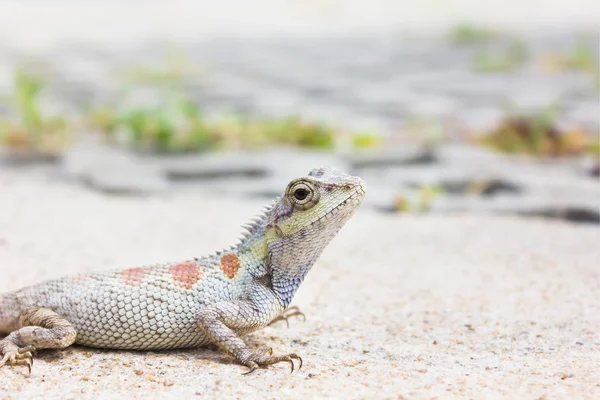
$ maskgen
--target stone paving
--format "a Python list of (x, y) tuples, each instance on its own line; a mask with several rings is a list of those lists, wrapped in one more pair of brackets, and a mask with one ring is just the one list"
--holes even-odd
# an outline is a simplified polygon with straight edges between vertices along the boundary
[(93, 144), (77, 146), (56, 168), (60, 177), (84, 183), (92, 189), (111, 194), (128, 195), (158, 194), (173, 191), (207, 191), (230, 197), (271, 199), (281, 194), (281, 183), (305, 174), (317, 165), (331, 165), (364, 178), (369, 186), (369, 195), (364, 203), (382, 212), (399, 212), (399, 201), (407, 202), (411, 211), (419, 211), (424, 188), (439, 188), (443, 192), (426, 205), (428, 212), (464, 212), (513, 214), (559, 218), (579, 222), (600, 223), (600, 186), (596, 177), (591, 176), (585, 160), (571, 160), (549, 164), (533, 160), (495, 154), (478, 147), (459, 144), (430, 149), (416, 146), (376, 154), (328, 153), (283, 149), (259, 151), (250, 153), (233, 152), (167, 157), (133, 154), (123, 150)]
[[(598, 94), (592, 74), (570, 70), (544, 71), (542, 61), (547, 54), (566, 53), (576, 45), (576, 36), (564, 34), (522, 38), (530, 52), (529, 62), (512, 72), (481, 73), (473, 71), (472, 58), (484, 45), (459, 46), (442, 39), (420, 39), (395, 36), (379, 36), (306, 38), (212, 38), (208, 40), (189, 40), (178, 44), (177, 51), (184, 55), (193, 74), (183, 80), (183, 87), (212, 117), (228, 113), (255, 116), (277, 116), (300, 115), (310, 120), (326, 122), (349, 130), (380, 133), (400, 143), (386, 153), (361, 155), (299, 152), (277, 149), (262, 153), (191, 156), (164, 159), (152, 156), (141, 157), (118, 150), (83, 144), (74, 148), (65, 158), (60, 175), (80, 179), (89, 187), (111, 193), (154, 192), (186, 187), (214, 188), (226, 193), (271, 196), (282, 179), (305, 173), (317, 163), (330, 163), (364, 176), (371, 185), (370, 203), (380, 210), (394, 210), (400, 197), (416, 202), (422, 185), (441, 186), (446, 194), (432, 204), (431, 211), (485, 211), (540, 215), (595, 222), (599, 221), (600, 184), (591, 174), (593, 160), (584, 159), (547, 163), (514, 157), (508, 158), (458, 144), (438, 146), (434, 149), (405, 144), (416, 135), (406, 127), (418, 119), (440, 122), (447, 137), (459, 137), (466, 132), (477, 134), (493, 126), (506, 113), (509, 106), (525, 111), (538, 111), (557, 101), (560, 106), (556, 119), (558, 125), (569, 128), (580, 127), (597, 136), (600, 127)], [(50, 63), (51, 94), (44, 102), (52, 109), (73, 112), (92, 106), (119, 102), (123, 97), (123, 71), (134, 66), (167, 66), (169, 47), (148, 40), (135, 46), (66, 46), (35, 54), (13, 49), (0, 53), (0, 91), (5, 91), (10, 84), (10, 70), (22, 63)], [(468, 189), (483, 182), (487, 186), (517, 188), (472, 194)], [(426, 134), (437, 135), (434, 125), (424, 128), (417, 136)], [(599, 46), (591, 46), (590, 50), (597, 59)], [(591, 35), (591, 45), (599, 40)]]
[[(214, 38), (204, 41), (189, 41), (175, 46), (188, 60), (197, 73), (183, 82), (187, 92), (210, 113), (224, 113), (281, 116), (300, 114), (312, 120), (320, 120), (353, 129), (379, 132), (396, 133), (407, 120), (418, 117), (460, 121), (464, 127), (480, 130), (490, 127), (510, 106), (525, 111), (540, 110), (558, 101), (561, 106), (557, 119), (564, 125), (579, 125), (592, 130), (598, 130), (598, 94), (592, 74), (568, 70), (544, 73), (544, 56), (569, 53), (575, 45), (577, 39), (572, 35), (523, 39), (530, 53), (530, 61), (515, 71), (483, 73), (473, 71), (473, 55), (482, 51), (481, 46), (458, 46), (443, 40), (413, 39), (393, 36), (380, 37), (236, 39)], [(52, 71), (53, 94), (51, 102), (55, 107), (76, 108), (118, 100), (123, 94), (123, 69), (134, 66), (167, 66), (169, 47), (153, 41), (129, 48), (74, 46), (47, 49), (45, 54), (24, 54), (13, 49), (1, 52), (0, 90), (7, 91), (13, 68), (32, 59), (49, 63)], [(587, 42), (590, 52), (598, 59), (598, 38), (590, 35)]]

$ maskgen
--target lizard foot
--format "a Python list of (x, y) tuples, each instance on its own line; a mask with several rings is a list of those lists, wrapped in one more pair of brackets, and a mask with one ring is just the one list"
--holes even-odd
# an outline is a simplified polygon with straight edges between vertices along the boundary
[(31, 374), (31, 370), (33, 363), (33, 357), (32, 353), (35, 349), (35, 347), (30, 345), (20, 348), (8, 340), (4, 339), (5, 340), (0, 340), (0, 353), (3, 357), (0, 361), (0, 367), (1, 367), (7, 364), (12, 365), (26, 365), (28, 369), (29, 374)]
[(291, 372), (293, 372), (295, 368), (293, 360), (298, 360), (299, 364), (298, 369), (301, 369), (302, 365), (302, 358), (296, 354), (292, 353), (280, 356), (273, 356), (271, 348), (266, 350), (259, 353), (255, 353), (253, 360), (246, 363), (246, 366), (251, 369), (242, 375), (246, 375), (250, 374), (260, 367), (271, 365), (281, 362), (289, 362), (291, 367)]
[(301, 316), (304, 322), (306, 321), (306, 317), (304, 313), (301, 312), (297, 306), (292, 306), (283, 311), (283, 313), (272, 320), (269, 324), (270, 325), (274, 324), (276, 322), (284, 320), (286, 323), (289, 328), (289, 318), (299, 316)]

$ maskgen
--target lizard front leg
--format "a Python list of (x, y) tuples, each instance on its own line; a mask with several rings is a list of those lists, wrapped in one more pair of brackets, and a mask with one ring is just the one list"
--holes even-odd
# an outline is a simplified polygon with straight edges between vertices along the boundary
[(77, 334), (76, 330), (66, 319), (49, 309), (33, 307), (28, 309), (21, 314), (20, 319), (21, 328), (12, 332), (6, 337), (0, 341), (0, 355), (2, 358), (0, 361), (0, 368), (7, 363), (14, 365), (27, 365), (30, 374), (33, 361), (31, 352), (38, 349), (52, 349), (65, 348), (69, 346), (75, 341)]
[(246, 374), (253, 372), (260, 366), (266, 366), (281, 362), (290, 362), (292, 373), (294, 369), (293, 359), (299, 360), (299, 369), (302, 365), (302, 359), (294, 353), (278, 356), (273, 356), (271, 351), (252, 352), (238, 334), (256, 329), (266, 325), (269, 319), (268, 314), (250, 300), (238, 300), (218, 303), (206, 307), (199, 311), (196, 317), (197, 324), (209, 337), (211, 341), (227, 352), (231, 354), (242, 364), (251, 369)]

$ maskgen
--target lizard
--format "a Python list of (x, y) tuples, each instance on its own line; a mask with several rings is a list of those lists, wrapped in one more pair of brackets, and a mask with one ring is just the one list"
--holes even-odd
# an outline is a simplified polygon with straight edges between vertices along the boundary
[(294, 372), (294, 360), (302, 368), (302, 358), (295, 353), (273, 355), (272, 348), (250, 350), (243, 337), (276, 321), (303, 314), (290, 303), (303, 280), (326, 246), (355, 212), (366, 194), (366, 184), (361, 178), (349, 175), (329, 166), (314, 168), (307, 176), (292, 180), (281, 195), (268, 205), (249, 223), (243, 226), (245, 230), (237, 244), (204, 257), (175, 262), (76, 274), (35, 284), (10, 293), (0, 294), (0, 335), (6, 335), (0, 342), (0, 365), (25, 365), (31, 375), (34, 351), (45, 349), (62, 349), (74, 344), (98, 348), (141, 351), (191, 348), (213, 344), (233, 357), (251, 373), (258, 368), (286, 361)]

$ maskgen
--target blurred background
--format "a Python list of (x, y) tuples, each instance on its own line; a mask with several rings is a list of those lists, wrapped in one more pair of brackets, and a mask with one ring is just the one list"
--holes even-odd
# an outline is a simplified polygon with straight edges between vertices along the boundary
[(593, 0), (449, 1), (339, 0), (103, 1), (30, 0), (0, 3), (0, 168), (30, 168), (50, 172), (47, 179), (59, 179), (112, 195), (144, 196), (179, 190), (204, 190), (223, 196), (275, 197), (282, 191), (282, 183), (319, 165), (330, 164), (364, 178), (369, 184), (368, 206), (384, 213), (434, 213), (473, 212), (515, 214), (597, 224), (600, 220), (599, 160), (600, 156), (600, 2)]

